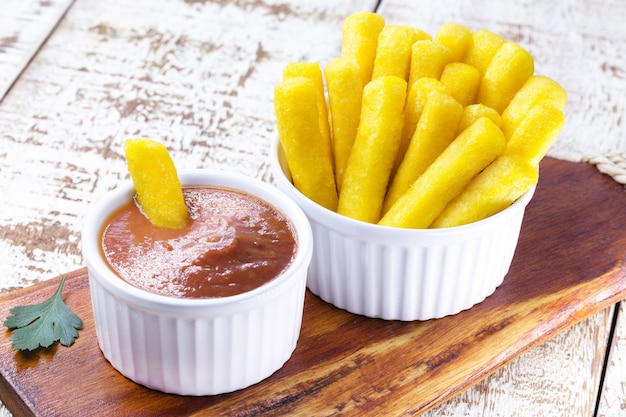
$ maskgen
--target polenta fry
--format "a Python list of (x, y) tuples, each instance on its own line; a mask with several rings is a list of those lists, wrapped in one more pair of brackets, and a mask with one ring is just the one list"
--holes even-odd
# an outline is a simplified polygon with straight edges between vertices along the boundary
[(468, 48), (464, 62), (475, 67), (483, 76), (493, 57), (505, 41), (506, 40), (499, 35), (487, 30), (478, 30), (473, 33), (469, 43)]
[(372, 79), (388, 75), (398, 76), (408, 82), (408, 77), (411, 59), (411, 49), (414, 42), (419, 39), (425, 39), (421, 32), (416, 31), (413, 27), (409, 26), (386, 25), (379, 34), (377, 49), (373, 68)]
[(443, 93), (449, 94), (448, 88), (442, 84), (439, 80), (432, 78), (419, 78), (410, 89), (408, 94), (403, 112), (403, 126), (401, 140), (392, 172), (393, 177), (403, 159), (410, 142), (412, 138), (421, 115), (428, 96), (433, 90), (437, 90)]
[(505, 42), (498, 50), (492, 59), (485, 72), (482, 78), (478, 96), (478, 102), (493, 108), (501, 114), (517, 92), (533, 74), (534, 70), (534, 59), (525, 49), (516, 43), (512, 42)]
[(188, 211), (184, 199), (182, 189), (175, 166), (166, 147), (160, 143), (146, 138), (133, 138), (125, 140), (124, 149), (129, 172), (137, 194), (137, 200), (142, 210), (150, 221), (156, 226), (173, 229), (183, 228), (188, 222)]
[(451, 60), (450, 55), (450, 50), (445, 46), (430, 40), (421, 40), (415, 42), (412, 47), (412, 53), (409, 74), (409, 81), (408, 88), (410, 89), (417, 80), (424, 77), (439, 79), (444, 68)]
[(334, 166), (337, 189), (340, 190), (346, 165), (356, 136), (360, 115), (363, 89), (359, 77), (359, 66), (352, 58), (339, 57), (330, 61), (324, 70), (328, 93), (330, 108), (333, 142)]
[(422, 113), (413, 136), (404, 157), (392, 179), (384, 201), (383, 214), (406, 192), (417, 178), (425, 172), (428, 167), (450, 144), (456, 136), (457, 126), (463, 111), (463, 106), (450, 96), (434, 89), (428, 96)]
[(454, 199), (450, 202), (430, 227), (435, 228), (454, 227), (478, 221), (504, 210), (536, 184), (538, 180), (538, 170), (525, 161), (505, 155), (501, 155), (473, 179), (463, 191)]
[(465, 106), (457, 130), (457, 134), (459, 134), (464, 130), (470, 126), (481, 117), (486, 117), (490, 119), (501, 129), (503, 123), (501, 115), (493, 109), (480, 103)]
[(507, 155), (515, 156), (526, 161), (533, 166), (537, 166), (546, 154), (549, 148), (554, 142), (563, 128), (565, 123), (565, 116), (561, 111), (552, 105), (547, 103), (539, 103), (531, 108), (525, 117), (514, 131), (508, 141), (505, 151)]
[(440, 81), (449, 88), (451, 96), (464, 106), (467, 106), (475, 103), (477, 94), (481, 79), (480, 72), (471, 65), (460, 62), (452, 62), (445, 66), (441, 76)]
[(315, 62), (293, 62), (286, 65), (283, 74), (283, 79), (291, 78), (300, 76), (308, 78), (312, 80), (315, 86), (318, 115), (318, 121), (325, 148), (326, 147), (332, 151), (331, 142), (332, 142), (330, 129), (329, 116), (324, 89), (324, 83), (321, 69), (319, 63)]
[(371, 81), (364, 88), (360, 122), (357, 134), (344, 176), (339, 196), (337, 213), (362, 221), (374, 223), (379, 220), (391, 170), (399, 144), (402, 126), (402, 114), (406, 93), (406, 82), (401, 78), (393, 76), (384, 76)]
[(384, 17), (371, 12), (358, 12), (352, 14), (345, 19), (342, 26), (342, 38), (341, 55), (345, 57), (354, 59), (358, 63), (360, 72), (360, 79), (364, 87), (371, 79), (378, 42), (379, 35), (385, 25)]
[(564, 110), (567, 100), (567, 93), (564, 88), (555, 81), (545, 76), (537, 75), (533, 75), (528, 80), (515, 95), (502, 114), (503, 124), (503, 131), (507, 140), (511, 136), (513, 132), (519, 125), (531, 108), (539, 103), (549, 103), (561, 111)]
[(441, 25), (437, 30), (434, 37), (434, 41), (447, 47), (450, 52), (450, 62), (460, 62), (464, 60), (471, 40), (472, 34), (471, 30), (460, 24), (448, 22)]
[(278, 134), (280, 142), (283, 148), (295, 187), (313, 201), (331, 210), (336, 210), (338, 196), (336, 190), (331, 152), (329, 147), (320, 133), (318, 111), (317, 89), (313, 81), (306, 77), (293, 77), (284, 80), (275, 87), (274, 102)]
[(478, 120), (455, 139), (413, 184), (406, 193), (402, 195), (383, 217), (379, 222), (380, 225), (408, 228), (427, 228), (443, 210), (447, 204), (463, 190), (476, 174), (485, 168), (504, 150), (505, 142), (502, 132), (489, 118), (483, 117)]

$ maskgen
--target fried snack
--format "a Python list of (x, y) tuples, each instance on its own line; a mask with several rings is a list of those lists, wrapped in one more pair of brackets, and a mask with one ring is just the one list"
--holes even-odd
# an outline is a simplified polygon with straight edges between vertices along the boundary
[(438, 216), (452, 199), (459, 195), (476, 174), (485, 168), (504, 150), (505, 142), (502, 132), (492, 121), (483, 116), (454, 140), (414, 183), (405, 194), (400, 197), (379, 222), (379, 225), (408, 228), (427, 228)]
[(366, 222), (375, 223), (380, 218), (383, 201), (387, 187), (391, 170), (399, 144), (402, 126), (402, 110), (404, 105), (406, 93), (406, 81), (401, 78), (393, 76), (384, 76), (371, 81), (364, 89), (360, 122), (357, 134), (344, 176), (343, 182), (340, 192), (337, 213)]
[(492, 59), (482, 78), (478, 94), (478, 102), (493, 108), (501, 114), (517, 92), (533, 74), (534, 70), (534, 59), (525, 49), (516, 43), (506, 41), (498, 50)]
[(538, 103), (547, 103), (551, 104), (559, 110), (563, 111), (567, 101), (567, 93), (564, 88), (555, 81), (545, 76), (537, 75), (533, 75), (528, 80), (515, 95), (502, 114), (503, 122), (503, 132), (508, 139), (527, 114), (530, 109)]
[(363, 89), (359, 77), (359, 66), (352, 58), (339, 57), (330, 61), (324, 69), (329, 99), (333, 142), (334, 167), (337, 189), (340, 190), (346, 165), (355, 139), (360, 117), (362, 96)]
[(275, 87), (274, 100), (277, 128), (280, 142), (283, 148), (295, 187), (313, 201), (331, 210), (336, 210), (338, 196), (336, 190), (330, 146), (323, 138), (319, 128), (317, 87), (311, 79), (306, 77), (295, 77), (285, 79)]
[(435, 89), (429, 94), (414, 134), (410, 142), (407, 150), (392, 180), (386, 195), (383, 207), (383, 213), (387, 212), (390, 208), (410, 187), (417, 178), (422, 175), (452, 141), (456, 136), (457, 126), (463, 112), (463, 106), (450, 96)]
[(493, 109), (480, 103), (476, 103), (465, 107), (457, 128), (457, 135), (470, 126), (481, 117), (486, 117), (492, 120), (498, 127), (502, 129), (502, 125), (503, 123), (501, 115)]
[(328, 112), (324, 89), (324, 83), (320, 66), (318, 62), (292, 62), (287, 64), (283, 72), (283, 79), (291, 78), (301, 76), (311, 79), (316, 87), (316, 96), (318, 112), (318, 120), (320, 128), (320, 132), (325, 143), (326, 142), (325, 146), (331, 149), (331, 136)]
[(517, 92), (532, 75), (535, 70), (535, 65), (533, 57), (523, 48), (514, 42), (505, 42), (496, 53), (493, 57), (482, 78), (478, 92), (478, 102), (490, 107), (501, 114)]
[(531, 108), (528, 112), (526, 116), (512, 134), (508, 141), (505, 153), (526, 161), (532, 166), (537, 166), (541, 160), (546, 154), (549, 148), (557, 138), (565, 123), (565, 117), (562, 111), (550, 104), (546, 103), (539, 103)]
[(412, 47), (412, 52), (409, 76), (409, 90), (418, 79), (425, 77), (439, 79), (445, 65), (451, 62), (451, 54), (449, 49), (445, 46), (430, 40), (421, 40), (414, 43)]
[(538, 179), (538, 170), (526, 162), (503, 154), (476, 176), (460, 194), (448, 204), (443, 211), (429, 227), (434, 228), (454, 227), (478, 221), (486, 218), (503, 210), (508, 207), (537, 183)]
[(410, 89), (408, 94), (403, 112), (403, 127), (400, 145), (397, 154), (392, 173), (394, 175), (404, 156), (412, 138), (426, 102), (428, 95), (434, 90), (447, 94), (449, 93), (448, 88), (442, 84), (439, 80), (432, 78), (419, 78)]
[(361, 85), (365, 86), (371, 79), (378, 42), (379, 35), (385, 25), (384, 17), (371, 12), (358, 12), (352, 14), (345, 19), (342, 26), (342, 38), (341, 55), (355, 60), (359, 64)]
[(391, 75), (400, 77), (408, 81), (408, 77), (411, 58), (411, 49), (414, 42), (419, 39), (428, 39), (423, 36), (428, 36), (424, 32), (416, 31), (412, 26), (406, 26), (386, 25), (379, 34), (378, 43), (372, 75), (371, 79), (375, 79), (382, 76), (387, 76)]
[(418, 28), (414, 27), (413, 28), (415, 35), (414, 42), (421, 40), (432, 40), (432, 36), (426, 32)]
[(434, 37), (434, 41), (447, 47), (450, 52), (450, 62), (460, 62), (464, 59), (472, 37), (472, 33), (470, 29), (460, 24), (447, 22), (441, 25), (437, 30)]
[(476, 68), (483, 76), (493, 57), (499, 49), (504, 44), (505, 39), (499, 35), (487, 30), (478, 30), (473, 33), (469, 43), (466, 55), (464, 62)]
[(476, 98), (481, 79), (481, 75), (479, 71), (471, 65), (460, 62), (452, 62), (445, 66), (440, 78), (440, 81), (449, 88), (450, 93), (462, 106), (467, 106), (476, 102)]
[(129, 172), (134, 185), (137, 196), (137, 200), (143, 211), (152, 224), (159, 227), (174, 229), (179, 229), (185, 226), (188, 220), (188, 211), (184, 199), (182, 189), (175, 166), (166, 147), (160, 143), (146, 138), (134, 138), (125, 140), (124, 149)]

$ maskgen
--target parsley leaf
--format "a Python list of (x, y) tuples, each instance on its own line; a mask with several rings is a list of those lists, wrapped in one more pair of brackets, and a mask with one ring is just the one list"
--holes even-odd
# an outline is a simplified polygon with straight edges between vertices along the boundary
[(65, 346), (71, 346), (78, 335), (77, 330), (82, 329), (83, 323), (81, 319), (69, 309), (63, 301), (61, 294), (66, 277), (64, 275), (55, 293), (47, 301), (37, 304), (13, 307), (10, 311), (10, 316), (4, 321), (4, 325), (13, 331), (10, 337), (14, 350), (34, 350), (41, 346), (46, 348), (58, 341)]

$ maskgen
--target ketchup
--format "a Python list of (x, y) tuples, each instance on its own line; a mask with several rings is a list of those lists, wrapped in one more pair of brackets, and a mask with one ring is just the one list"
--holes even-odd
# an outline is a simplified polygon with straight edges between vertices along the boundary
[(280, 275), (292, 261), (296, 248), (295, 230), (290, 222), (280, 211), (261, 199), (245, 192), (217, 187), (185, 187), (183, 192), (190, 216), (188, 224), (182, 229), (167, 229), (154, 226), (142, 212), (135, 201), (130, 201), (111, 215), (102, 231), (102, 252), (109, 265), (122, 279), (135, 286), (151, 292), (173, 297), (198, 298), (226, 297), (253, 290)]

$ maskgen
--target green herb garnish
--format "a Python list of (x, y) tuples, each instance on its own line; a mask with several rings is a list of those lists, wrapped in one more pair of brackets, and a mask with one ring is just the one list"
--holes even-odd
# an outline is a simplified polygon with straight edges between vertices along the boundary
[(10, 311), (10, 316), (4, 321), (4, 325), (12, 331), (10, 338), (14, 350), (34, 350), (41, 346), (46, 348), (58, 341), (65, 346), (71, 346), (78, 335), (78, 330), (83, 328), (83, 322), (77, 315), (72, 312), (64, 302), (61, 293), (66, 278), (64, 275), (55, 293), (47, 301), (37, 304), (13, 307)]

